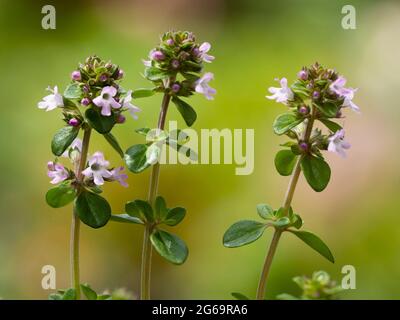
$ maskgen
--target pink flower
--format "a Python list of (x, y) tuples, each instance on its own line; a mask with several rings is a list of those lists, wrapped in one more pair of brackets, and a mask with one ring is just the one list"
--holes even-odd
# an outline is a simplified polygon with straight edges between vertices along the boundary
[(329, 143), (328, 147), (328, 151), (333, 152), (338, 154), (344, 158), (346, 157), (346, 153), (345, 150), (349, 149), (351, 146), (348, 142), (344, 141), (345, 132), (344, 129), (340, 129), (342, 130), (338, 130), (335, 134), (328, 138)]
[(206, 42), (204, 42), (199, 48), (199, 54), (198, 54), (201, 59), (205, 62), (210, 63), (216, 58), (206, 53), (211, 49), (211, 47), (210, 43)]
[(343, 107), (348, 107), (354, 111), (359, 113), (360, 109), (357, 105), (352, 102), (353, 97), (354, 99), (354, 93), (358, 90), (356, 89), (350, 88), (346, 88), (344, 87), (347, 81), (344, 77), (340, 76), (339, 76), (329, 87), (332, 92), (337, 94), (339, 97), (344, 98)]
[(49, 88), (48, 86), (47, 90), (53, 93), (42, 98), (44, 99), (38, 103), (38, 108), (43, 109), (47, 111), (49, 111), (53, 110), (58, 107), (62, 107), (64, 106), (63, 102), (63, 98), (61, 94), (59, 94), (57, 85), (56, 87), (55, 85), (54, 89)]
[(68, 172), (64, 167), (63, 165), (49, 161), (47, 165), (48, 171), (48, 177), (52, 178), (53, 179), (49, 182), (52, 184), (57, 184), (65, 180), (69, 177), (69, 173)]
[(103, 153), (102, 153), (98, 151), (93, 154), (90, 158), (88, 162), (89, 166), (81, 173), (88, 178), (93, 178), (95, 184), (99, 186), (104, 184), (104, 178), (110, 178), (112, 177), (112, 173), (107, 169), (109, 166), (109, 162), (105, 160)]
[(141, 109), (140, 108), (136, 106), (131, 104), (132, 98), (132, 90), (129, 90), (126, 95), (122, 102), (122, 107), (127, 109), (128, 111), (135, 120), (139, 117), (135, 114), (141, 111)]
[(111, 169), (112, 179), (119, 182), (122, 186), (127, 187), (129, 186), (127, 182), (126, 181), (128, 177), (127, 174), (121, 172), (125, 169), (124, 168), (123, 166), (116, 168), (112, 170)]
[(100, 96), (99, 96), (92, 100), (94, 104), (99, 107), (102, 108), (101, 113), (104, 116), (111, 116), (111, 108), (117, 109), (122, 107), (121, 106), (114, 98), (117, 93), (117, 89), (115, 87), (111, 86), (107, 86), (102, 89)]
[(213, 73), (208, 72), (204, 74), (201, 78), (196, 81), (195, 86), (195, 91), (204, 95), (208, 100), (212, 100), (214, 99), (213, 95), (217, 93), (215, 89), (210, 87), (208, 84), (214, 77)]
[(286, 78), (282, 78), (280, 81), (281, 88), (275, 87), (271, 87), (267, 90), (273, 95), (269, 96), (265, 97), (271, 100), (276, 100), (276, 102), (286, 104), (288, 100), (292, 100), (294, 96), (294, 95), (290, 88), (288, 87)]

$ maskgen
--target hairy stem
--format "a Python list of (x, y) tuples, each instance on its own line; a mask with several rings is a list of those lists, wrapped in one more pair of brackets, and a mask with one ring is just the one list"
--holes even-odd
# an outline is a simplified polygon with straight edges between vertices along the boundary
[[(283, 231), (276, 228), (269, 248), (265, 259), (257, 290), (256, 299), (259, 300), (263, 300), (265, 295), (265, 290), (268, 277), (272, 263), (281, 235)], [(293, 172), (291, 176), (284, 200), (283, 205), (284, 215), (287, 215), (293, 199), (294, 194), (301, 171), (301, 163), (303, 156), (300, 156), (297, 161)], [(311, 106), (312, 111), (302, 138), (302, 141), (308, 143), (310, 139), (315, 118), (315, 107)]]
[[(75, 288), (76, 294), (76, 299), (79, 300), (80, 298), (80, 280), (79, 257), (79, 247), (80, 225), (80, 220), (77, 214), (75, 206), (74, 206), (73, 210), (71, 227), (70, 244), (70, 261), (71, 283), (71, 287)], [(84, 130), (84, 135), (82, 145), (81, 155), (79, 161), (79, 163), (75, 169), (75, 174), (78, 182), (77, 193), (81, 192), (80, 191), (80, 186), (82, 182), (83, 177), (82, 172), (86, 164), (88, 151), (91, 132), (91, 128)]]
[[(152, 246), (150, 241), (150, 237), (152, 230), (153, 226), (148, 223), (145, 227), (143, 243), (142, 254), (141, 277), (141, 300), (150, 300), (151, 272), (151, 266)], [(152, 166), (152, 167), (148, 197), (148, 201), (152, 206), (154, 203), (157, 195), (159, 178), (160, 172), (160, 165), (158, 162)], [(158, 129), (163, 130), (165, 126), (166, 117), (171, 96), (165, 92), (163, 99), (159, 116), (158, 123)]]

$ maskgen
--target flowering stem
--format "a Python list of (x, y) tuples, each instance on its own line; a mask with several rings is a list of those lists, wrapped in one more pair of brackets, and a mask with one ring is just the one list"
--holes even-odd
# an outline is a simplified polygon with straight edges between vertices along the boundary
[[(75, 206), (74, 206), (72, 218), (71, 228), (70, 249), (70, 262), (71, 282), (71, 286), (75, 288), (76, 294), (76, 299), (79, 300), (80, 298), (80, 281), (79, 258), (79, 246), (80, 224), (80, 220), (77, 215)], [(80, 189), (81, 181), (83, 177), (82, 172), (86, 164), (88, 151), (91, 132), (90, 128), (84, 129), (84, 135), (82, 144), (82, 148), (79, 163), (75, 169), (75, 174), (78, 182), (77, 193), (79, 193)]]
[[(283, 230), (276, 228), (266, 257), (264, 263), (262, 271), (257, 290), (256, 299), (259, 300), (263, 300), (265, 295), (265, 289), (271, 265)], [(283, 204), (283, 213), (285, 216), (288, 214), (297, 184), (301, 171), (301, 162), (303, 158), (303, 155), (298, 158), (298, 159), (291, 177), (287, 190)], [(311, 109), (312, 111), (302, 138), (302, 141), (308, 144), (311, 135), (316, 113), (316, 109), (312, 105)]]
[[(150, 289), (151, 267), (152, 246), (150, 241), (150, 237), (153, 227), (152, 223), (147, 223), (145, 227), (143, 243), (142, 254), (141, 277), (141, 300), (150, 300)], [(152, 167), (148, 197), (148, 202), (152, 205), (154, 204), (157, 194), (160, 171), (160, 165), (158, 162), (152, 166)], [(165, 125), (166, 117), (169, 104), (171, 97), (169, 94), (165, 93), (163, 99), (159, 116), (158, 123), (158, 129), (163, 130)]]

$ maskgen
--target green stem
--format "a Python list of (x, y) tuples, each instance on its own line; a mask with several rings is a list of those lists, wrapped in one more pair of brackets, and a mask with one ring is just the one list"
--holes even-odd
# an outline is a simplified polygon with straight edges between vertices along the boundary
[[(80, 298), (80, 280), (79, 257), (79, 247), (80, 225), (80, 220), (77, 215), (75, 205), (73, 209), (71, 228), (70, 243), (70, 261), (71, 283), (71, 287), (75, 288), (76, 294), (76, 299), (79, 300)], [(91, 132), (91, 128), (84, 130), (84, 135), (82, 144), (82, 148), (79, 163), (75, 169), (75, 174), (78, 182), (77, 193), (81, 192), (80, 191), (80, 186), (82, 182), (83, 177), (82, 172), (86, 164), (88, 151)]]
[[(265, 290), (267, 281), (272, 263), (281, 235), (283, 230), (276, 228), (267, 254), (264, 263), (258, 286), (257, 290), (256, 299), (259, 300), (263, 300), (265, 296)], [(287, 215), (293, 199), (294, 194), (299, 178), (301, 171), (301, 163), (303, 156), (300, 156), (297, 161), (288, 186), (284, 200), (283, 205), (284, 215)], [(311, 109), (312, 111), (302, 138), (302, 141), (308, 143), (311, 135), (316, 113), (316, 109), (312, 105)]]
[[(151, 265), (152, 247), (150, 239), (150, 236), (153, 228), (152, 224), (147, 223), (145, 227), (143, 243), (142, 254), (141, 277), (141, 300), (150, 300), (151, 272)], [(159, 178), (160, 172), (160, 165), (158, 162), (152, 166), (152, 167), (148, 197), (148, 201), (152, 206), (154, 203), (157, 195)], [(167, 112), (171, 96), (165, 92), (163, 99), (159, 116), (158, 123), (158, 129), (164, 130)]]

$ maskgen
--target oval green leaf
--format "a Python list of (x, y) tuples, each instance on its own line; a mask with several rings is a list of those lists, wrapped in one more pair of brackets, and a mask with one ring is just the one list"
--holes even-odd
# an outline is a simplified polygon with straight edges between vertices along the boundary
[(152, 89), (142, 88), (141, 88), (134, 90), (132, 93), (132, 97), (135, 99), (147, 97), (153, 96), (155, 93), (156, 92), (154, 88)]
[(323, 159), (315, 157), (310, 155), (306, 155), (301, 161), (301, 168), (306, 179), (309, 184), (316, 192), (320, 192), (324, 190), (328, 184), (331, 176), (331, 171), (329, 166)]
[(93, 228), (98, 228), (102, 227), (107, 223), (111, 216), (111, 208), (106, 199), (105, 199), (97, 194), (91, 192), (83, 191), (78, 197), (75, 201), (75, 206), (77, 214), (82, 222), (89, 226)]
[(195, 111), (189, 104), (182, 100), (174, 96), (172, 99), (172, 101), (176, 106), (178, 110), (182, 116), (185, 122), (189, 127), (193, 125), (197, 118), (197, 115)]
[(274, 131), (277, 135), (281, 135), (286, 133), (287, 132), (291, 129), (300, 124), (305, 119), (298, 119), (295, 114), (290, 113), (286, 113), (286, 114), (279, 115), (275, 120), (273, 124), (273, 127)]
[(144, 223), (140, 218), (131, 216), (127, 214), (113, 214), (110, 219), (111, 221), (125, 223), (140, 224), (144, 224)]
[(139, 173), (143, 171), (151, 165), (147, 162), (147, 159), (146, 154), (148, 147), (148, 146), (144, 144), (139, 144), (132, 146), (125, 152), (124, 159), (127, 166), (130, 171), (135, 173)]
[(260, 217), (267, 220), (269, 219), (273, 219), (274, 217), (274, 211), (272, 207), (267, 204), (258, 204), (257, 207), (257, 211)]
[(170, 226), (175, 226), (181, 222), (184, 218), (186, 214), (186, 209), (182, 207), (174, 207), (176, 208), (169, 209), (166, 216), (164, 221), (162, 222)]
[(109, 116), (103, 116), (101, 115), (99, 110), (96, 110), (92, 108), (90, 108), (86, 110), (85, 115), (86, 118), (91, 127), (101, 134), (105, 134), (110, 132), (116, 123), (115, 118), (113, 115)]
[(188, 249), (184, 241), (177, 236), (168, 232), (161, 230), (155, 229), (150, 237), (152, 244), (155, 249), (160, 255), (171, 263), (179, 265), (184, 263), (187, 258), (188, 254)]
[(73, 83), (69, 85), (68, 85), (64, 92), (64, 97), (68, 99), (79, 99), (81, 98), (83, 93), (81, 88), (78, 83)]
[(72, 202), (76, 196), (76, 192), (75, 188), (74, 188), (69, 185), (64, 185), (62, 184), (58, 186), (49, 190), (46, 194), (46, 201), (48, 205), (54, 208), (59, 208), (64, 206)]
[(124, 157), (124, 153), (117, 140), (113, 134), (111, 133), (107, 133), (102, 135), (104, 136), (104, 137), (107, 141), (121, 157), (122, 158)]
[(241, 221), (237, 222), (230, 227), (225, 233), (223, 237), (223, 243), (225, 247), (232, 248), (239, 247), (244, 245), (249, 244), (260, 238), (264, 231), (267, 226), (264, 224), (256, 221), (246, 220)]
[(61, 156), (64, 152), (71, 144), (77, 136), (79, 132), (79, 127), (67, 126), (68, 127), (64, 127), (57, 131), (53, 138), (51, 143), (51, 147), (52, 151), (55, 156)]
[(285, 176), (291, 175), (293, 171), (296, 161), (297, 156), (290, 150), (281, 150), (276, 154), (274, 162), (277, 170), (280, 175)]

